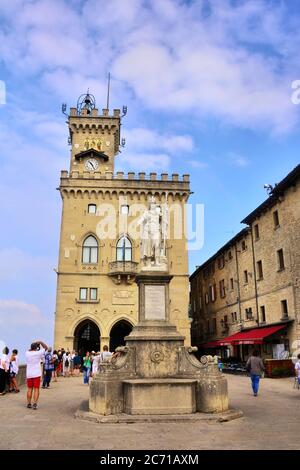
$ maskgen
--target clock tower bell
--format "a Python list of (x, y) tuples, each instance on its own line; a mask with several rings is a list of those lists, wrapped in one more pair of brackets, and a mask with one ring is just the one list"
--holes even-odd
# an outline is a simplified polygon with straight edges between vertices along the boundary
[(96, 107), (95, 98), (89, 92), (79, 97), (76, 108), (71, 108), (67, 123), (69, 128), (69, 141), (71, 145), (71, 158), (70, 171), (87, 172), (99, 172), (104, 175), (107, 172), (114, 172), (114, 160), (119, 151), (120, 143), (120, 109), (114, 109), (111, 116), (108, 109), (103, 109), (101, 114)]

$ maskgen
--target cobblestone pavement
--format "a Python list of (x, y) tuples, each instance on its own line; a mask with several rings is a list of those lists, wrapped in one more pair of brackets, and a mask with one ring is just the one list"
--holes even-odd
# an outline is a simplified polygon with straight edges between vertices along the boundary
[(261, 392), (257, 398), (253, 397), (250, 387), (250, 379), (246, 377), (227, 375), (228, 381), (231, 407), (244, 411), (244, 417), (227, 423), (203, 422), (189, 423), (98, 424), (75, 419), (74, 414), (82, 401), (88, 398), (88, 387), (82, 383), (82, 378), (60, 378), (58, 383), (53, 383), (49, 390), (41, 390), (40, 406), (37, 411), (25, 408), (26, 390), (23, 386), (19, 394), (8, 394), (0, 398), (0, 414), (1, 418), (0, 437), (0, 449), (162, 449), (300, 449), (300, 390), (293, 389), (293, 379), (262, 379), (261, 384)]

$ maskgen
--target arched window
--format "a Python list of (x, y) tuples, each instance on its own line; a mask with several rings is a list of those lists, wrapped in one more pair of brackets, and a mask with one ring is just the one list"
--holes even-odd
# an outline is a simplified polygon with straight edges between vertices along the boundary
[(83, 263), (92, 264), (97, 263), (98, 261), (98, 243), (96, 239), (92, 236), (90, 234), (85, 240), (83, 244), (82, 261)]
[(118, 240), (117, 245), (117, 261), (131, 261), (132, 259), (132, 245), (130, 240), (125, 236), (123, 236)]

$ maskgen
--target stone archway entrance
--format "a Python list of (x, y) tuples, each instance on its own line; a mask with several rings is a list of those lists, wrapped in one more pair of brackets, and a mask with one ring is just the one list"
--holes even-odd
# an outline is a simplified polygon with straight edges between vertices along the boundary
[(74, 334), (74, 349), (81, 355), (85, 354), (88, 350), (90, 352), (93, 351), (100, 351), (100, 331), (97, 325), (92, 321), (87, 319), (82, 321), (76, 328)]
[(125, 320), (119, 320), (112, 328), (110, 334), (110, 351), (113, 351), (119, 346), (125, 345), (125, 341), (124, 338), (131, 332), (133, 327), (132, 324)]

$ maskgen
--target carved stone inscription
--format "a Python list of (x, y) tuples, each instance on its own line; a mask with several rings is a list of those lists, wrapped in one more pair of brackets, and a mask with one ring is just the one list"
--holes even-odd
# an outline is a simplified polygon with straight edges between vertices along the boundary
[(145, 285), (145, 320), (166, 320), (165, 292), (165, 285)]
[(117, 290), (112, 292), (112, 303), (115, 305), (133, 305), (135, 302), (135, 300), (133, 296), (133, 292), (132, 292), (128, 290)]

